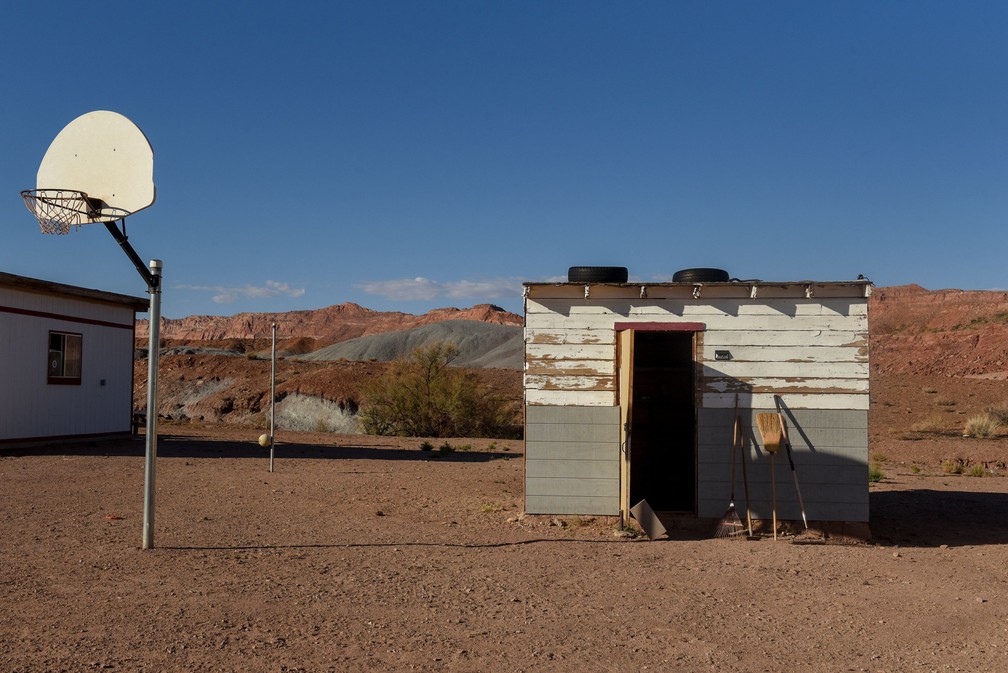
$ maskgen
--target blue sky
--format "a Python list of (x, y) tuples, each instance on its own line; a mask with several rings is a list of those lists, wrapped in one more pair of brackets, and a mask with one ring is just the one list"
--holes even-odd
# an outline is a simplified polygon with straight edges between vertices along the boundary
[(318, 308), (350, 300), (375, 309), (420, 313), (438, 307), (491, 302), (521, 312), (521, 282), (562, 279), (570, 265), (627, 265), (632, 280), (667, 281), (678, 268), (725, 267), (734, 278), (845, 280), (863, 274), (880, 286), (917, 283), (928, 288), (1005, 289), (1008, 199), (1008, 4), (1001, 2), (465, 2), (339, 2), (5, 3), (1, 42), (3, 103), (0, 107), (0, 271), (142, 296), (146, 288), (122, 251), (100, 224), (59, 236), (43, 236), (17, 193), (35, 185), (35, 173), (48, 144), (67, 123), (85, 112), (104, 108), (125, 114), (144, 131), (154, 148), (157, 203), (127, 220), (130, 241), (142, 257), (165, 260), (163, 312), (166, 317)]

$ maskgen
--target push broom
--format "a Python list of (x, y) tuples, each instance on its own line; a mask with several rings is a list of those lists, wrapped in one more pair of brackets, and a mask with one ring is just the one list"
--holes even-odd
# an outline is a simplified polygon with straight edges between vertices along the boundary
[(770, 465), (772, 500), (772, 516), (774, 541), (777, 540), (776, 497), (775, 480), (774, 457), (782, 442), (782, 431), (780, 417), (774, 413), (758, 413), (757, 418), (757, 423), (764, 444), (764, 448), (770, 455)]
[(735, 503), (736, 463), (739, 441), (738, 398), (736, 394), (736, 403), (733, 427), (733, 440), (731, 456), (731, 491), (729, 508), (719, 522), (715, 531), (715, 538), (735, 537), (743, 535), (746, 531), (736, 510)]

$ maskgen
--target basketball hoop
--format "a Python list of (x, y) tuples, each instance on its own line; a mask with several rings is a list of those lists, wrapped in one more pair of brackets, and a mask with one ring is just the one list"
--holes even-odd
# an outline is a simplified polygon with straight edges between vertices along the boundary
[(37, 218), (43, 234), (68, 234), (71, 225), (79, 226), (93, 222), (98, 218), (98, 213), (86, 193), (77, 190), (61, 189), (28, 189), (20, 192), (28, 209)]

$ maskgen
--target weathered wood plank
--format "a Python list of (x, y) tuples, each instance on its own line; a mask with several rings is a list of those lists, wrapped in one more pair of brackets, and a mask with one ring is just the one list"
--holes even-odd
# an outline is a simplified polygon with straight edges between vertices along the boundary
[(552, 299), (526, 302), (526, 315), (550, 314), (575, 315), (610, 314), (637, 317), (650, 315), (688, 317), (692, 319), (701, 319), (706, 316), (723, 316), (748, 317), (764, 315), (807, 316), (835, 315), (840, 316), (866, 316), (868, 311), (866, 300), (836, 299), (810, 299), (704, 300), (687, 301), (654, 299), (650, 297), (646, 299)]
[(550, 344), (526, 344), (525, 351), (526, 361), (582, 360), (607, 360), (611, 361), (615, 359), (615, 345)]
[[(703, 318), (708, 333), (720, 330), (740, 330), (757, 331), (772, 330), (795, 331), (851, 331), (859, 333), (867, 333), (867, 321), (865, 316), (838, 316), (834, 315), (808, 316), (762, 315), (758, 316), (712, 316)], [(526, 315), (526, 328), (540, 330), (565, 329), (570, 328), (595, 330), (600, 329), (614, 329), (616, 321), (636, 320), (645, 320), (641, 315), (630, 316), (615, 314), (586, 314), (569, 316), (553, 313)], [(672, 315), (666, 316), (657, 315), (646, 317), (646, 321), (675, 323), (680, 322), (695, 322), (695, 320)]]
[(539, 389), (526, 387), (525, 394), (526, 405), (573, 406), (600, 407), (615, 407), (617, 403), (615, 391), (585, 390), (553, 390)]
[(546, 360), (532, 359), (526, 361), (525, 368), (526, 374), (546, 376), (614, 376), (616, 369), (614, 360)]
[[(820, 299), (835, 297), (858, 299), (870, 295), (870, 285), (842, 282), (800, 282), (770, 283), (758, 281), (754, 283), (740, 282), (728, 284), (700, 284), (701, 296), (707, 300), (728, 298), (751, 299), (752, 287), (756, 286), (757, 298), (765, 299), (776, 298), (806, 298), (807, 289), (811, 288), (813, 296)], [(674, 284), (666, 282), (636, 282), (623, 285), (587, 284), (592, 298), (599, 299), (621, 298), (638, 299), (644, 294), (647, 299), (656, 300), (674, 298), (693, 298), (695, 285), (691, 284)], [(583, 298), (585, 284), (528, 284), (528, 300), (540, 301), (553, 298)]]
[(588, 345), (615, 345), (615, 333), (611, 328), (605, 329), (549, 329), (543, 330), (526, 328), (524, 332), (525, 344), (565, 344)]
[(727, 377), (725, 378), (704, 378), (698, 387), (702, 393), (742, 393), (747, 392), (757, 394), (763, 393), (780, 395), (805, 394), (869, 393), (869, 379), (820, 379), (816, 378), (804, 380), (796, 378), (788, 379), (748, 379)]
[(782, 361), (778, 362), (708, 361), (703, 364), (703, 378), (745, 378), (749, 379), (768, 378), (796, 378), (807, 379), (812, 378), (833, 379), (838, 378), (867, 379), (869, 375), (869, 364), (863, 361), (833, 362), (798, 362)]
[(615, 391), (615, 377), (611, 375), (607, 376), (541, 375), (526, 373), (525, 378), (525, 388), (546, 391)]
[[(840, 346), (786, 346), (782, 345), (752, 346), (734, 346), (729, 349), (710, 345), (704, 342), (700, 359), (719, 364), (726, 361), (741, 363), (746, 362), (799, 362), (836, 363), (853, 361), (860, 362), (868, 362), (867, 346), (854, 347)], [(717, 360), (717, 351), (728, 350), (730, 354), (730, 360)]]
[(724, 329), (704, 332), (704, 346), (711, 348), (720, 348), (736, 346), (813, 346), (818, 347), (841, 346), (855, 348), (867, 347), (867, 331), (842, 330), (822, 331), (815, 332), (788, 330), (769, 330), (755, 331), (747, 329)]

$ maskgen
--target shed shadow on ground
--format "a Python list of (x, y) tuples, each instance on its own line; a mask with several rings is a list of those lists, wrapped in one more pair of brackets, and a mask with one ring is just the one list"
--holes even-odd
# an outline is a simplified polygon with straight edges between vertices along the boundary
[[(453, 444), (451, 452), (442, 452), (436, 447), (429, 452), (416, 448), (402, 449), (393, 445), (379, 446), (325, 445), (293, 443), (278, 443), (274, 452), (275, 461), (301, 459), (420, 461), (460, 463), (522, 458), (522, 451), (495, 451), (477, 448), (463, 449), (463, 444)], [(157, 455), (159, 459), (186, 458), (242, 458), (268, 460), (270, 452), (253, 441), (240, 442), (165, 435), (158, 438)], [(7, 450), (3, 454), (12, 456), (73, 455), (96, 456), (129, 456), (144, 457), (146, 449), (143, 437), (132, 439), (54, 444)]]
[(944, 491), (926, 489), (909, 490), (879, 491), (870, 493), (871, 527), (873, 540), (878, 543), (910, 547), (963, 546), (1008, 544), (1008, 493)]

